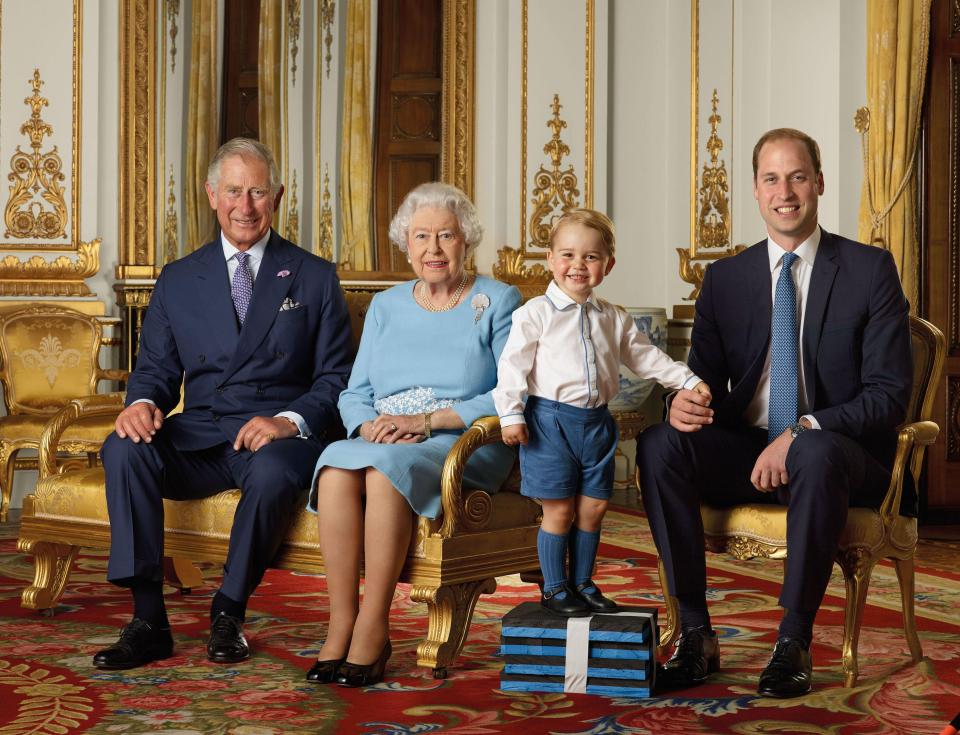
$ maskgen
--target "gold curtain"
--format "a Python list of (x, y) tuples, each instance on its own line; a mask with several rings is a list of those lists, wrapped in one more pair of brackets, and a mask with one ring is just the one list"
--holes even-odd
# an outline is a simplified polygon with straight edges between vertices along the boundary
[[(262, 0), (260, 8), (258, 58), (259, 138), (272, 152), (279, 166), (283, 160), (282, 151), (282, 73), (284, 57), (283, 36), (283, 8), (281, 0)], [(274, 213), (273, 227), (279, 231), (280, 210)]]
[(372, 174), (369, 62), (371, 40), (370, 25), (369, 0), (348, 0), (347, 7), (344, 71), (340, 183), (342, 245), (339, 261), (352, 270), (369, 270), (373, 268), (373, 246), (371, 230), (372, 204)]
[(857, 125), (862, 134), (865, 172), (860, 206), (858, 235), (861, 241), (881, 246), (891, 251), (897, 263), (904, 289), (914, 311), (917, 306), (918, 265), (917, 186), (916, 163), (929, 43), (930, 0), (870, 0), (867, 4), (867, 91), (868, 113), (858, 112)]
[(190, 250), (196, 249), (212, 238), (214, 230), (214, 216), (208, 202), (204, 187), (208, 165), (218, 145), (219, 95), (217, 84), (217, 0), (192, 0), (192, 37), (189, 76), (189, 108), (187, 114), (187, 146), (185, 166), (186, 246)]

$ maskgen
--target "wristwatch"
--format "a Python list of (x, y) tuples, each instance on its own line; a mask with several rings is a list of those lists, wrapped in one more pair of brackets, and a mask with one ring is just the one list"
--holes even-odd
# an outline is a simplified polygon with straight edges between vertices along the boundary
[(808, 427), (804, 425), (798, 421), (789, 427), (790, 429), (790, 433), (792, 438), (796, 438), (802, 433), (808, 430)]

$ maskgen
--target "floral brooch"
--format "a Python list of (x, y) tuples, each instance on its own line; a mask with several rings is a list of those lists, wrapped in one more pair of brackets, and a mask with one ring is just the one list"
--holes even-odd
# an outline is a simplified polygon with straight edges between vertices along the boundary
[(475, 323), (478, 323), (484, 311), (490, 304), (490, 298), (484, 293), (476, 293), (472, 298), (470, 304), (471, 308), (474, 310), (475, 318)]

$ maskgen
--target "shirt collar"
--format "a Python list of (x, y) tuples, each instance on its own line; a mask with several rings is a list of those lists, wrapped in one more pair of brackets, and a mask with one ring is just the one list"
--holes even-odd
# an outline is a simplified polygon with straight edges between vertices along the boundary
[[(796, 248), (792, 252), (797, 255), (804, 264), (811, 268), (814, 263), (821, 238), (821, 229), (818, 225), (812, 234)], [(771, 238), (769, 235), (767, 240), (768, 248), (768, 255), (771, 274), (780, 263), (782, 258), (786, 251)]]
[[(547, 298), (556, 309), (563, 311), (569, 307), (578, 305), (579, 304), (561, 289), (555, 280), (551, 279), (550, 283), (545, 294)], [(603, 311), (599, 301), (592, 291), (584, 305), (588, 304), (598, 311)]]
[[(246, 251), (249, 255), (251, 260), (259, 262), (262, 258), (264, 254), (266, 246), (272, 231), (268, 229), (267, 233), (258, 241)], [(221, 241), (224, 257), (228, 261), (236, 255), (240, 251), (233, 245), (229, 242), (221, 231)]]

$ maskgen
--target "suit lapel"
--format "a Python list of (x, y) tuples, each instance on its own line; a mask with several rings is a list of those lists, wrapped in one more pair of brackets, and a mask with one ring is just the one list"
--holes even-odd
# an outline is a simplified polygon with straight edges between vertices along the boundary
[(767, 346), (770, 338), (772, 314), (771, 278), (767, 242), (763, 240), (751, 249), (751, 260), (748, 265), (747, 281), (750, 285), (751, 314), (748, 353), (753, 356), (750, 373), (758, 360), (765, 361)]
[[(249, 357), (260, 344), (275, 321), (282, 303), (295, 279), (300, 262), (296, 255), (295, 247), (282, 240), (275, 232), (271, 231), (271, 236), (266, 247), (254, 286), (252, 298), (247, 313), (247, 317), (239, 335), (239, 342), (224, 376), (229, 378)], [(284, 277), (279, 276), (280, 271), (288, 271)]]
[(837, 248), (833, 236), (821, 228), (821, 238), (812, 272), (804, 317), (804, 326), (802, 338), (804, 378), (809, 409), (813, 410), (815, 406), (815, 365), (823, 324), (823, 318), (838, 268), (836, 261)]
[(221, 242), (217, 240), (206, 245), (197, 261), (196, 278), (197, 284), (196, 293), (204, 314), (209, 315), (213, 333), (226, 355), (231, 355), (235, 352), (239, 338), (239, 328), (231, 294), (227, 266), (223, 254)]

